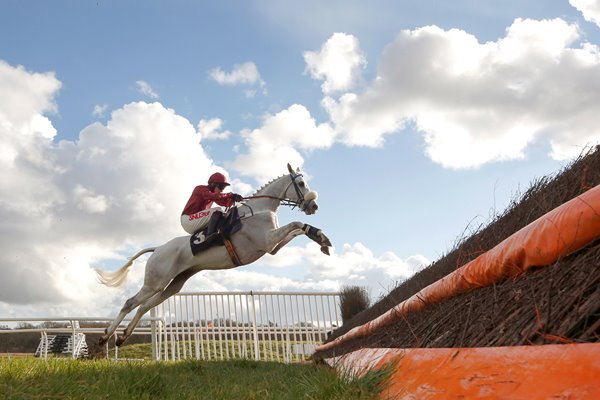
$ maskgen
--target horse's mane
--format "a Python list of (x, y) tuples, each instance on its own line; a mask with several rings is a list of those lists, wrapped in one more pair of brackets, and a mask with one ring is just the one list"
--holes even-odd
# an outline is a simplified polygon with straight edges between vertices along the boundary
[(254, 194), (255, 195), (257, 195), (258, 194), (268, 186), (274, 182), (290, 174), (283, 174), (278, 177), (273, 179), (260, 187)]

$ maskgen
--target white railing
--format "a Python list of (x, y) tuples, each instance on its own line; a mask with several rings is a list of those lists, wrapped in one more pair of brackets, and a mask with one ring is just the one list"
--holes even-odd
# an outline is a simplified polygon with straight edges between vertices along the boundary
[[(55, 335), (48, 335), (49, 333), (56, 334), (70, 334), (67, 352), (70, 352), (72, 358), (77, 358), (81, 349), (84, 345), (85, 333), (104, 334), (104, 327), (80, 328), (80, 322), (104, 322), (107, 327), (113, 318), (99, 317), (25, 317), (27, 318), (16, 317), (11, 318), (0, 318), (0, 323), (49, 322), (65, 323), (67, 327), (36, 327), (28, 328), (0, 329), (0, 335), (5, 334), (32, 333), (40, 333), (41, 339), (35, 354), (39, 354), (41, 358), (47, 358), (50, 345)], [(158, 348), (165, 339), (154, 332), (166, 332), (162, 327), (165, 323), (159, 318), (144, 318), (140, 322), (148, 326), (135, 328), (133, 335), (150, 335), (152, 339), (152, 348)], [(115, 348), (114, 358), (118, 358), (118, 349)], [(107, 357), (109, 356), (108, 347), (108, 342), (106, 348)], [(119, 328), (124, 328), (123, 323)], [(124, 323), (130, 320), (127, 318)]]
[[(150, 335), (152, 339), (152, 359), (157, 360), (178, 360), (182, 359), (223, 360), (242, 358), (290, 363), (303, 360), (314, 351), (314, 347), (323, 342), (331, 331), (341, 325), (339, 293), (325, 292), (251, 292), (219, 292), (179, 293), (150, 311), (150, 318), (141, 319), (142, 324), (133, 331), (134, 335)], [(79, 339), (85, 333), (104, 333), (104, 327), (80, 328), (80, 322), (102, 322), (108, 324), (112, 318), (79, 317), (57, 318), (0, 318), (0, 323), (37, 322), (64, 322), (68, 327), (41, 327), (18, 329), (0, 330), (0, 334), (35, 332), (42, 334), (38, 349), (42, 357), (47, 357), (51, 338), (48, 334), (67, 333), (71, 334), (71, 355), (75, 359), (83, 341)], [(118, 358), (118, 348), (115, 348), (114, 357)], [(117, 330), (121, 331), (128, 319)]]
[(237, 358), (249, 358), (257, 360), (291, 362), (304, 360), (306, 356), (312, 354), (315, 346), (323, 342), (331, 331), (341, 324), (339, 301), (339, 293), (325, 292), (217, 292), (183, 293), (174, 296), (155, 308), (151, 315), (164, 321), (164, 328), (169, 341), (164, 341), (158, 358), (175, 360), (190, 358), (209, 360), (221, 360)]

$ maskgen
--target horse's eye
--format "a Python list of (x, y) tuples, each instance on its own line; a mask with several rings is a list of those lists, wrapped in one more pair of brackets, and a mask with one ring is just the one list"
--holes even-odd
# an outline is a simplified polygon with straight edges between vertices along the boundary
[(300, 182), (299, 185), (300, 187), (304, 188), (305, 187), (305, 183), (304, 182)]

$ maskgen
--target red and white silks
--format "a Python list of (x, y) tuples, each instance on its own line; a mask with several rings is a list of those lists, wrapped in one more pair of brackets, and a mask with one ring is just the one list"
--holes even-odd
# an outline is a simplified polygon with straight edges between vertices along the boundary
[(181, 224), (184, 230), (189, 234), (193, 234), (204, 228), (209, 222), (210, 218), (215, 211), (221, 211), (224, 209), (221, 207), (214, 207), (189, 215), (185, 215), (185, 214), (181, 216)]

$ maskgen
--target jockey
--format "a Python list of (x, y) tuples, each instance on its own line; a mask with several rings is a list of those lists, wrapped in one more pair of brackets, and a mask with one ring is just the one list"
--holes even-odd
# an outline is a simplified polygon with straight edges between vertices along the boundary
[(184, 230), (189, 234), (193, 234), (199, 231), (208, 225), (208, 229), (206, 233), (207, 239), (217, 232), (217, 228), (223, 216), (222, 207), (212, 207), (214, 201), (220, 206), (229, 207), (244, 199), (241, 195), (233, 193), (223, 193), (223, 190), (230, 185), (223, 174), (218, 172), (211, 175), (208, 181), (208, 185), (202, 185), (196, 186), (182, 212), (181, 219), (181, 224)]

